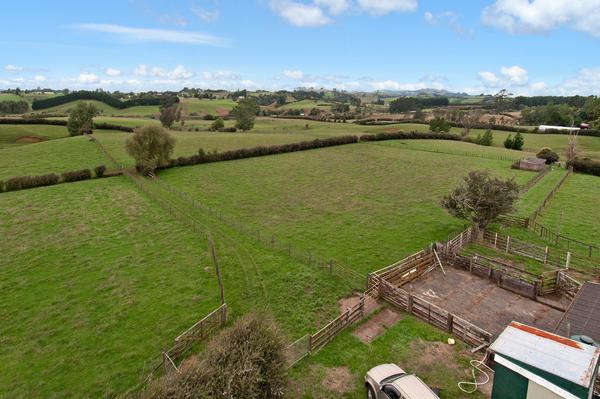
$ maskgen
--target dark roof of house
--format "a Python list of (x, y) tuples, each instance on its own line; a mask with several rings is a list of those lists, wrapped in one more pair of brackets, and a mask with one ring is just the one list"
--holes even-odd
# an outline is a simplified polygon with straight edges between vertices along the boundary
[(600, 342), (600, 284), (594, 283), (586, 282), (581, 288), (566, 312), (558, 324), (555, 333), (565, 336), (568, 334), (572, 335), (585, 335), (593, 338), (596, 342)]

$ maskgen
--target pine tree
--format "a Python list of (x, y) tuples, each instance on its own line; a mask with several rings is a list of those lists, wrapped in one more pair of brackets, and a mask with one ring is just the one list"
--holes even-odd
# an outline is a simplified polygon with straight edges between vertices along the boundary
[(522, 150), (524, 145), (524, 139), (521, 133), (519, 131), (515, 136), (514, 141), (513, 139), (512, 149), (517, 150)]
[(504, 143), (504, 147), (508, 149), (512, 149), (514, 140), (513, 139), (511, 134), (509, 134), (505, 140)]

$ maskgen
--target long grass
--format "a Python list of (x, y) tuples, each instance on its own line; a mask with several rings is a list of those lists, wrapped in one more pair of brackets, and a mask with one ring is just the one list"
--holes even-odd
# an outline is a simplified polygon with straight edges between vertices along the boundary
[(33, 143), (38, 140), (43, 141), (59, 138), (63, 138), (69, 136), (66, 127), (62, 126), (40, 125), (0, 125), (0, 150), (9, 147), (26, 145)]

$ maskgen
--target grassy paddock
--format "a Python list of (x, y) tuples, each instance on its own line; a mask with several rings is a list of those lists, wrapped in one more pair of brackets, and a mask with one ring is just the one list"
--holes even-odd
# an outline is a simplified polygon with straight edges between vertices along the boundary
[(600, 245), (600, 226), (598, 222), (598, 216), (600, 212), (600, 178), (592, 175), (573, 174), (569, 177), (544, 210), (539, 222), (557, 232), (581, 241)]
[(103, 164), (109, 166), (108, 161), (95, 143), (91, 142), (84, 136), (71, 137), (51, 140), (39, 143), (22, 146), (16, 146), (0, 149), (0, 179), (4, 179), (17, 176), (41, 174), (53, 172), (57, 173), (86, 168), (91, 168)]
[(463, 222), (449, 216), (439, 205), (439, 200), (471, 169), (487, 169), (500, 176), (515, 176), (520, 184), (532, 177), (527, 172), (510, 170), (510, 161), (505, 161), (403, 150), (397, 148), (366, 144), (357, 144), (332, 148), (160, 171), (161, 178), (194, 196), (212, 207), (219, 209), (247, 224), (270, 232), (301, 247), (341, 261), (363, 274), (388, 264), (436, 240), (446, 239), (447, 234), (463, 227)]
[[(124, 176), (2, 194), (0, 212), (0, 234), (7, 238), (2, 243), (2, 250), (9, 262), (0, 271), (0, 300), (4, 305), (0, 315), (8, 321), (0, 329), (0, 352), (3, 362), (0, 366), (0, 396), (18, 397), (22, 396), (93, 397), (121, 393), (138, 383), (145, 360), (156, 361), (161, 350), (168, 346), (173, 338), (218, 305), (218, 294), (213, 265), (203, 237), (170, 217), (136, 189)], [(258, 244), (253, 238), (237, 233), (200, 211), (172, 203), (186, 210), (186, 220), (194, 220), (212, 235), (217, 245), (227, 300), (233, 318), (254, 309), (274, 314), (290, 342), (306, 333), (315, 331), (338, 314), (337, 300), (352, 291), (352, 285), (323, 270), (308, 266)]]
[(228, 114), (237, 103), (230, 99), (214, 99), (180, 98), (180, 103), (184, 110), (189, 114), (195, 113), (201, 115), (210, 114), (216, 116), (220, 115), (223, 116)]
[(2, 194), (0, 211), (3, 263), (0, 273), (0, 299), (2, 303), (0, 333), (0, 397), (96, 397), (120, 392), (136, 384), (145, 361), (154, 357), (179, 334), (218, 304), (218, 290), (212, 269), (203, 270), (211, 265), (205, 242), (166, 216), (158, 207), (136, 191), (126, 179), (122, 177), (75, 183)]
[(68, 132), (66, 126), (38, 125), (0, 125), (0, 150), (4, 148), (15, 146), (20, 146), (53, 139), (68, 137)]
[[(430, 386), (440, 388), (442, 398), (450, 399), (467, 397), (457, 388), (458, 381), (471, 381), (469, 362), (473, 357), (480, 358), (480, 355), (473, 356), (460, 341), (453, 347), (446, 343), (448, 334), (418, 320), (414, 317), (403, 313), (400, 321), (368, 345), (352, 335), (352, 330), (347, 330), (315, 355), (305, 359), (290, 371), (290, 383), (288, 389), (291, 397), (322, 399), (336, 397), (355, 399), (367, 397), (364, 382), (364, 376), (369, 369), (382, 363), (395, 363), (409, 373), (414, 373)], [(350, 374), (348, 380), (334, 386), (326, 379), (328, 371), (344, 366)], [(478, 392), (468, 396), (474, 398), (485, 398)], [(344, 387), (344, 393), (334, 389), (340, 386)]]

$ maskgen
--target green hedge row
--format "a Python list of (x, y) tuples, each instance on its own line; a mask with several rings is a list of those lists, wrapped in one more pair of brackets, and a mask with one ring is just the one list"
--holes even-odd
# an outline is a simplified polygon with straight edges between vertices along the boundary
[(600, 176), (600, 161), (588, 159), (578, 159), (569, 162), (568, 165), (572, 167), (575, 172), (594, 175), (596, 176)]
[(81, 100), (96, 100), (118, 109), (123, 109), (135, 106), (154, 106), (166, 103), (170, 104), (179, 102), (178, 97), (173, 95), (149, 96), (138, 97), (124, 101), (113, 95), (105, 92), (93, 91), (76, 91), (66, 95), (34, 100), (32, 106), (32, 110), (39, 110), (61, 105), (74, 101)]
[[(59, 120), (40, 118), (0, 118), (0, 124), (19, 125), (45, 125), (64, 126), (68, 125), (66, 120)], [(117, 130), (127, 132), (133, 132), (134, 128), (125, 126), (106, 123), (94, 123), (94, 129), (107, 130)]]
[[(5, 181), (0, 181), (0, 192), (7, 192), (46, 186), (62, 183), (73, 182), (90, 179), (93, 177), (91, 169), (80, 169), (82, 170), (68, 171), (61, 174), (52, 173), (41, 175), (25, 176), (21, 176), (10, 178)], [(106, 167), (103, 165), (98, 165), (94, 170), (96, 179), (105, 176)]]

